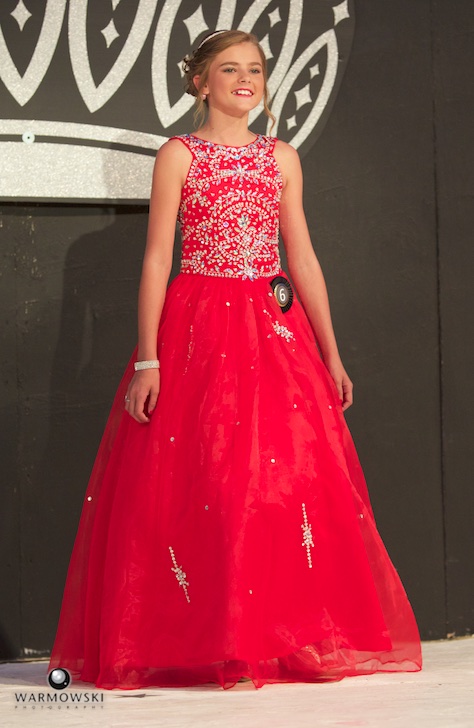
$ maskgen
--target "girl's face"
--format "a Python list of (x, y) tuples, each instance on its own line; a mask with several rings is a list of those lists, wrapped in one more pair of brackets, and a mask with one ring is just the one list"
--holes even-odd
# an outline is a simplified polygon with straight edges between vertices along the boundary
[[(201, 92), (208, 96), (209, 107), (218, 109), (235, 117), (247, 113), (258, 105), (262, 98), (264, 90), (264, 79), (262, 63), (258, 48), (251, 42), (242, 42), (234, 45), (223, 51), (214, 58), (210, 65), (208, 79)], [(194, 79), (197, 83), (199, 79), (197, 75)]]

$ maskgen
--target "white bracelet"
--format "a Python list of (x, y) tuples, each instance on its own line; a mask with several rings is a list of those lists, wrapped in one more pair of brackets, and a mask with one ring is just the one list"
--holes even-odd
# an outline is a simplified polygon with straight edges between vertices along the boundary
[(143, 370), (148, 369), (159, 369), (160, 365), (158, 360), (146, 360), (142, 361), (138, 361), (134, 363), (134, 367), (135, 371)]

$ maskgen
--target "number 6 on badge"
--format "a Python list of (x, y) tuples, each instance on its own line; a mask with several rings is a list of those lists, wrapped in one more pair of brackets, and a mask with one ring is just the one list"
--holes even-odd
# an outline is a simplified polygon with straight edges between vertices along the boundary
[(289, 281), (284, 276), (277, 276), (270, 281), (270, 282), (275, 298), (283, 313), (288, 311), (292, 304), (294, 296), (293, 290)]

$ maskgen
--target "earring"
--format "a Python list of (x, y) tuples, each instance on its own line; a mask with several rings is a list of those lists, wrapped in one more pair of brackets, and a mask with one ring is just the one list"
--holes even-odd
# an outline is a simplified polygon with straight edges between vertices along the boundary
[(206, 94), (202, 94), (202, 100), (205, 101), (207, 97), (207, 96)]

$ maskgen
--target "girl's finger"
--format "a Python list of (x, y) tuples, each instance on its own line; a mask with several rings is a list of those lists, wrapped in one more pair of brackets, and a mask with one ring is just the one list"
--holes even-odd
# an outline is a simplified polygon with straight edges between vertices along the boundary
[(160, 390), (152, 390), (150, 393), (150, 397), (149, 401), (148, 410), (151, 413), (155, 408), (157, 402), (159, 391)]
[(133, 416), (137, 422), (141, 423), (145, 423), (149, 422), (149, 418), (146, 415), (144, 411), (146, 397), (141, 396), (139, 397), (135, 397), (132, 408)]
[(134, 410), (133, 416), (136, 421), (140, 423), (145, 423), (149, 422), (149, 418), (144, 414), (143, 409), (141, 411), (139, 407)]
[(353, 390), (352, 385), (348, 386), (344, 388), (344, 395), (343, 410), (347, 409), (347, 408), (353, 404)]

